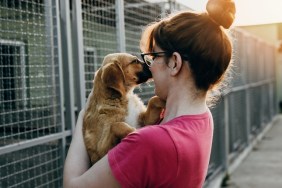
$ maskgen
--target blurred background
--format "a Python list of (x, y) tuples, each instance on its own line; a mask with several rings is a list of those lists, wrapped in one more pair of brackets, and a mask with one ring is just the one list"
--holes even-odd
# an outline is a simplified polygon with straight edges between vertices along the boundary
[[(78, 112), (84, 107), (86, 98), (92, 87), (93, 74), (100, 66), (105, 55), (116, 52), (128, 52), (136, 55), (140, 54), (139, 45), (140, 35), (144, 26), (172, 12), (183, 10), (195, 10), (204, 11), (207, 1), (201, 0), (194, 1), (190, 0), (177, 1), (171, 0), (155, 1), (135, 0), (0, 0), (0, 187), (62, 187), (62, 175), (65, 156), (70, 143)], [(267, 128), (273, 117), (281, 111), (282, 91), (281, 85), (282, 65), (282, 12), (277, 10), (282, 6), (281, 1), (254, 1), (234, 0), (238, 3), (237, 10), (237, 17), (233, 28), (228, 31), (233, 41), (234, 52), (233, 59), (234, 66), (230, 86), (222, 93), (217, 105), (212, 108), (215, 124), (214, 141), (212, 155), (206, 180), (206, 186), (218, 176), (227, 172), (229, 168), (261, 133)], [(154, 84), (144, 84), (136, 90), (145, 103), (154, 93)]]

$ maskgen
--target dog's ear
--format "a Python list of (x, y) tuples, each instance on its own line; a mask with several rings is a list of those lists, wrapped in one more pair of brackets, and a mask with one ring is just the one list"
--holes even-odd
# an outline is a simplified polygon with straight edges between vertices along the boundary
[(126, 91), (124, 84), (124, 74), (122, 69), (118, 64), (114, 63), (111, 63), (106, 65), (102, 68), (102, 72), (101, 77), (104, 84), (113, 91), (112, 95), (115, 97), (120, 97), (124, 95)]

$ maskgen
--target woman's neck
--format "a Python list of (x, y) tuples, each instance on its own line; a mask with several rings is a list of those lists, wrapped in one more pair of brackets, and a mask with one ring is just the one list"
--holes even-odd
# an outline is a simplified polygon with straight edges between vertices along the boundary
[(208, 108), (206, 104), (206, 94), (201, 94), (194, 92), (191, 91), (193, 90), (186, 90), (182, 88), (183, 89), (176, 91), (178, 92), (170, 92), (168, 95), (166, 103), (166, 109), (164, 114), (164, 118), (161, 123), (164, 123), (170, 121), (170, 120), (183, 115), (190, 115), (201, 114), (207, 111)]

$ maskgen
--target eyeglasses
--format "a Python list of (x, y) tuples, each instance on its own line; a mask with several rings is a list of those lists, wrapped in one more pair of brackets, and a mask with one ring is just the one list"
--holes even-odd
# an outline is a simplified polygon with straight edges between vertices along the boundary
[[(141, 56), (144, 62), (150, 67), (151, 67), (153, 63), (155, 58), (158, 57), (164, 56), (167, 55), (167, 52), (163, 51), (164, 52), (157, 52), (145, 53), (141, 53)], [(160, 54), (164, 54), (165, 55), (160, 55)]]

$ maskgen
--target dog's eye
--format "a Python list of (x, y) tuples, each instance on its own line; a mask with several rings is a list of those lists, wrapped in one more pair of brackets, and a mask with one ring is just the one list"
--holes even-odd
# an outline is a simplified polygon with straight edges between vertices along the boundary
[(138, 59), (136, 59), (132, 61), (131, 64), (139, 64), (139, 63)]

